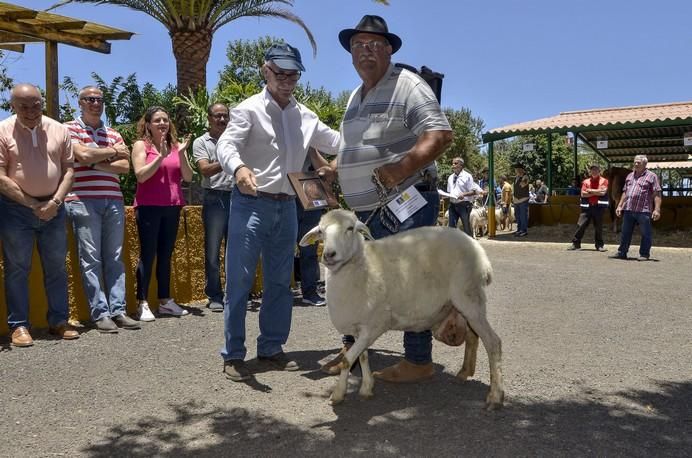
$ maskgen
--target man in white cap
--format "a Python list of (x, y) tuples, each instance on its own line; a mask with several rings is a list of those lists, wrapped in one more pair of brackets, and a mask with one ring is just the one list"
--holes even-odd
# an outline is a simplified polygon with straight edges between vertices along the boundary
[[(310, 147), (328, 154), (337, 154), (339, 134), (320, 121), (315, 113), (296, 101), (292, 94), (304, 69), (299, 50), (287, 44), (276, 44), (267, 49), (261, 71), (267, 85), (261, 92), (245, 100), (232, 110), (227, 128), (218, 140), (217, 156), (223, 170), (234, 177), (236, 183), (231, 204), (226, 261), (226, 294), (224, 307), (225, 345), (221, 352), (226, 377), (234, 381), (245, 381), (252, 376), (245, 362), (245, 321), (247, 297), (254, 282), (256, 266), (261, 253), (264, 287), (259, 316), (260, 335), (257, 340), (257, 354), (260, 361), (277, 370), (298, 370), (298, 365), (287, 357), (282, 348), (290, 332), (293, 298), (290, 286), (294, 249), (298, 230), (297, 226), (295, 194), (287, 177), (288, 173), (301, 171)], [(315, 169), (323, 164), (313, 158)]]

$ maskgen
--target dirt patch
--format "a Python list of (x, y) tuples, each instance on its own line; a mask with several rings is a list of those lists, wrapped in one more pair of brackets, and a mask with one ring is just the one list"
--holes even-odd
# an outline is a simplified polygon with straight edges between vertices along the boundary
[[(497, 239), (483, 242), (495, 270), (488, 301), (489, 321), (503, 340), (506, 405), (501, 411), (489, 413), (482, 409), (489, 382), (486, 352), (479, 347), (477, 376), (463, 384), (454, 376), (461, 366), (463, 350), (435, 343), (433, 352), (437, 373), (430, 382), (410, 385), (375, 384), (375, 398), (364, 402), (357, 397), (358, 376), (352, 376), (346, 402), (334, 409), (325, 399), (335, 379), (319, 373), (319, 363), (339, 349), (339, 337), (330, 324), (327, 308), (294, 306), (293, 329), (285, 350), (300, 363), (301, 371), (290, 373), (267, 371), (254, 358), (258, 324), (256, 308), (247, 312), (247, 339), (249, 364), (257, 374), (251, 383), (233, 383), (222, 377), (219, 350), (223, 336), (223, 315), (192, 307), (193, 315), (182, 318), (160, 318), (139, 330), (104, 336), (88, 329), (77, 342), (61, 342), (38, 330), (35, 347), (16, 350), (0, 339), (0, 457), (59, 456), (207, 457), (228, 456), (514, 456), (688, 456), (692, 446), (692, 339), (692, 309), (689, 292), (691, 249), (656, 247), (656, 262), (618, 261), (591, 250), (567, 252), (568, 237), (556, 244)], [(392, 363), (401, 356), (401, 332), (389, 332), (374, 344), (370, 361), (374, 370)], [(531, 228), (529, 239), (540, 232)]]

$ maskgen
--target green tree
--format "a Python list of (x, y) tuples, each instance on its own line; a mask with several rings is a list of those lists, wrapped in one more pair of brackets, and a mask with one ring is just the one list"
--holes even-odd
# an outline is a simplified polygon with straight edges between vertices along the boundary
[(472, 111), (468, 108), (462, 108), (458, 110), (450, 108), (445, 108), (444, 112), (454, 133), (454, 138), (452, 143), (438, 160), (440, 178), (444, 180), (452, 173), (451, 166), (451, 162), (454, 157), (463, 157), (466, 168), (473, 174), (477, 174), (482, 168), (487, 167), (487, 159), (480, 153), (481, 134), (484, 129), (484, 122), (480, 118), (473, 116)]
[(9, 93), (14, 83), (11, 77), (7, 73), (6, 59), (7, 57), (4, 51), (0, 50), (0, 109), (9, 112), (11, 108), (9, 102)]
[(168, 31), (171, 38), (173, 53), (176, 61), (177, 83), (178, 94), (183, 95), (189, 94), (191, 89), (195, 91), (206, 86), (206, 67), (210, 54), (214, 33), (226, 24), (243, 17), (268, 17), (284, 19), (296, 24), (304, 30), (313, 48), (316, 53), (316, 43), (312, 34), (302, 19), (286, 9), (281, 8), (282, 5), (293, 6), (293, 0), (107, 0), (62, 0), (49, 9), (55, 8), (71, 3), (85, 3), (106, 4), (122, 6), (147, 14), (162, 24)]
[(267, 36), (252, 40), (235, 40), (228, 43), (226, 51), (228, 62), (220, 72), (219, 87), (224, 87), (233, 83), (244, 84), (253, 84), (257, 86), (261, 86), (263, 79), (259, 69), (264, 62), (264, 52), (273, 44), (284, 43), (283, 39)]

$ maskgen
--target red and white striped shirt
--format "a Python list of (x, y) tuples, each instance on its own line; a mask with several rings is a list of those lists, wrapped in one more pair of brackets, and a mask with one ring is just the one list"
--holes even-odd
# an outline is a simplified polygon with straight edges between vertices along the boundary
[[(77, 200), (88, 198), (123, 200), (118, 174), (94, 169), (86, 164), (81, 164), (75, 160), (74, 167), (74, 182), (71, 192), (66, 196), (65, 201)], [(113, 129), (102, 124), (99, 128), (95, 129), (85, 124), (81, 118), (65, 123), (69, 130), (73, 145), (77, 143), (92, 148), (98, 148), (110, 147), (118, 143), (124, 143), (120, 134)]]

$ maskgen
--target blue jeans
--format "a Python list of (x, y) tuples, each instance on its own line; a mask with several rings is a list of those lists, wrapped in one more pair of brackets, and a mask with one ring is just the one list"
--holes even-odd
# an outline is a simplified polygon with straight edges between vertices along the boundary
[[(427, 364), (432, 362), (432, 334), (430, 330), (420, 332), (412, 332), (408, 331), (404, 332), (404, 345), (405, 359), (416, 364)], [(429, 204), (419, 210), (405, 221), (400, 224), (399, 231), (400, 232), (420, 227), (435, 225), (439, 212), (439, 196), (436, 191), (431, 192), (420, 192)], [(393, 234), (387, 228), (383, 226), (380, 220), (379, 213), (373, 217), (368, 225), (372, 236), (376, 239), (383, 238)], [(372, 212), (370, 211), (355, 212), (359, 220), (365, 222)], [(344, 336), (342, 341), (346, 344), (355, 342), (354, 336)]]
[[(317, 284), (320, 275), (317, 251), (317, 244), (313, 244), (306, 247), (299, 247), (299, 262), (301, 289), (303, 296), (317, 293)], [(323, 213), (322, 211), (304, 211), (300, 205), (296, 205), (297, 209), (298, 233), (297, 239), (298, 241), (310, 230), (319, 224), (319, 221)]]
[(460, 202), (456, 203), (451, 203), (449, 209), (449, 227), (456, 228), (458, 219), (461, 219), (463, 226), (464, 232), (470, 236), (472, 236), (472, 230), (470, 224), (470, 213), (473, 206), (471, 202)]
[(231, 201), (231, 191), (225, 191), (205, 189), (202, 213), (202, 219), (204, 227), (205, 243), (205, 294), (210, 301), (223, 303), (224, 295), (221, 283), (220, 266), (220, 251), (222, 242), (227, 242), (228, 223)]
[(125, 271), (122, 259), (122, 251), (125, 221), (123, 200), (118, 200), (102, 199), (87, 199), (65, 202), (67, 214), (71, 220), (77, 244), (83, 287), (89, 303), (92, 320), (122, 315), (126, 312), (125, 291)]
[(624, 211), (622, 224), (621, 241), (618, 250), (618, 254), (622, 256), (626, 256), (630, 246), (635, 223), (639, 226), (641, 237), (640, 247), (639, 252), (640, 256), (646, 257), (650, 257), (650, 252), (652, 244), (652, 232), (651, 213), (640, 212)]
[(257, 339), (257, 356), (272, 356), (282, 351), (282, 345), (286, 343), (291, 328), (293, 297), (290, 287), (294, 251), (297, 235), (296, 200), (282, 201), (242, 194), (236, 187), (233, 193), (229, 222), (228, 241), (225, 260), (226, 270), (226, 294), (224, 312), (224, 330), (225, 344), (220, 353), (224, 360), (244, 359), (246, 355), (245, 338), (245, 322), (247, 298), (254, 282), (257, 263), (261, 253), (263, 276), (263, 295), (259, 315), (260, 334)]
[(43, 273), (45, 290), (48, 302), (47, 319), (49, 326), (55, 327), (66, 322), (68, 318), (68, 293), (66, 267), (67, 239), (65, 220), (65, 209), (61, 207), (54, 218), (48, 221), (43, 221), (36, 217), (31, 209), (2, 196), (2, 214), (1, 237), (3, 242), (4, 280), (8, 317), (8, 325), (10, 329), (22, 326), (29, 326), (28, 318), (29, 310), (29, 276), (31, 271), (34, 242), (37, 242)]
[(515, 212), (517, 223), (517, 232), (528, 232), (529, 208), (529, 201), (518, 204), (514, 204)]

